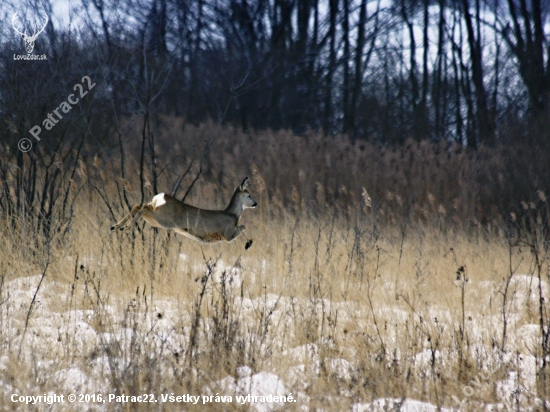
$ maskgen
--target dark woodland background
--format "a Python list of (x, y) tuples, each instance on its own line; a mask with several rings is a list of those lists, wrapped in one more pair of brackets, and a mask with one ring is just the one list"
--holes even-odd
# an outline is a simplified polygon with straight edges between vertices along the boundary
[[(550, 61), (547, 27), (549, 4), (540, 0), (388, 0), (81, 0), (60, 22), (53, 11), (59, 4), (48, 0), (41, 2), (4, 2), (1, 11), (0, 75), (1, 210), (11, 213), (28, 203), (26, 211), (35, 210), (38, 215), (53, 213), (57, 188), (68, 205), (67, 178), (76, 183), (78, 163), (110, 165), (113, 178), (127, 183), (118, 185), (122, 205), (129, 204), (125, 192), (132, 179), (139, 179), (142, 201), (146, 197), (148, 180), (157, 192), (159, 175), (172, 170), (171, 189), (185, 173), (214, 181), (223, 187), (236, 185), (222, 176), (249, 172), (253, 163), (263, 175), (270, 198), (278, 189), (290, 199), (292, 181), (298, 182), (300, 170), (311, 178), (301, 194), (308, 199), (316, 199), (315, 180), (323, 185), (327, 201), (341, 200), (348, 189), (359, 199), (364, 186), (378, 206), (397, 193), (403, 200), (399, 210), (442, 206), (447, 218), (458, 203), (467, 204), (457, 218), (481, 222), (510, 219), (508, 214), (522, 210), (521, 202), (537, 201), (549, 186)], [(85, 75), (97, 85), (50, 131), (42, 130), (40, 143), (27, 132), (63, 102)], [(32, 34), (50, 16), (44, 32), (38, 36), (34, 53), (47, 55), (47, 61), (15, 61), (13, 55), (25, 53), (23, 41), (12, 28), (13, 12), (19, 11), (15, 24)], [(16, 148), (19, 138), (30, 138), (34, 148), (24, 155)], [(235, 163), (222, 160), (231, 152)], [(183, 170), (170, 169), (177, 162)]]

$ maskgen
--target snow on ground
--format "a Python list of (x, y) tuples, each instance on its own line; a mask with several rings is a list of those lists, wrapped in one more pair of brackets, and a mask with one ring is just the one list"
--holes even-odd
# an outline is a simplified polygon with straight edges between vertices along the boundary
[[(1, 320), (3, 347), (18, 348), (0, 357), (0, 386), (5, 395), (11, 393), (13, 385), (1, 376), (15, 363), (34, 364), (46, 372), (63, 353), (75, 362), (56, 368), (53, 377), (59, 387), (68, 392), (106, 392), (109, 388), (109, 377), (113, 368), (113, 358), (96, 353), (98, 347), (116, 347), (119, 352), (118, 367), (125, 367), (132, 361), (123, 355), (131, 352), (136, 330), (115, 305), (104, 305), (102, 316), (112, 321), (107, 325), (98, 323), (98, 314), (92, 310), (75, 308), (69, 305), (71, 297), (70, 285), (62, 285), (38, 275), (7, 281), (3, 290), (6, 299)], [(204, 388), (204, 393), (259, 397), (292, 395), (302, 409), (307, 410), (310, 397), (306, 395), (311, 377), (319, 375), (322, 366), (329, 375), (340, 382), (349, 382), (358, 364), (354, 348), (339, 347), (339, 352), (321, 354), (322, 348), (334, 348), (334, 342), (325, 338), (293, 347), (284, 347), (275, 335), (261, 344), (261, 351), (268, 347), (274, 354), (274, 360), (265, 363), (265, 371), (253, 371), (248, 365), (237, 368), (235, 376), (228, 376)], [(496, 394), (505, 404), (519, 400), (523, 406), (532, 402), (536, 387), (537, 360), (533, 354), (540, 343), (541, 332), (539, 325), (523, 323), (524, 312), (539, 301), (539, 286), (546, 296), (550, 290), (544, 281), (540, 286), (537, 277), (517, 275), (512, 278), (509, 288), (510, 299), (508, 319), (508, 351), (506, 361), (518, 365), (517, 371), (493, 381)], [(327, 299), (312, 302), (306, 299), (268, 294), (252, 299), (234, 295), (233, 304), (242, 319), (252, 319), (260, 314), (269, 318), (272, 325), (298, 326), (292, 312), (305, 316), (320, 316), (323, 312), (337, 315), (340, 322), (353, 324), (360, 331), (372, 324), (372, 312), (356, 302), (333, 302)], [(182, 308), (181, 303), (164, 298), (153, 301), (147, 317), (143, 308), (127, 306), (129, 313), (135, 313), (152, 336), (151, 346), (167, 357), (182, 351), (188, 341), (191, 319), (189, 308)], [(479, 351), (485, 351), (483, 344), (499, 334), (502, 327), (502, 316), (490, 313), (468, 313), (470, 340), (480, 343), (472, 348), (472, 357), (486, 361), (481, 370), (491, 369), (491, 355), (479, 356)], [(385, 343), (394, 356), (401, 357), (399, 328), (418, 316), (394, 305), (374, 309), (378, 324), (389, 330), (384, 332)], [(396, 410), (410, 412), (451, 411), (423, 401), (413, 399), (379, 398), (367, 403), (355, 403), (350, 407), (353, 412)], [(439, 366), (457, 362), (457, 354), (446, 348), (432, 349), (426, 339), (426, 347), (420, 349), (408, 359), (417, 371), (429, 371), (433, 359)], [(243, 281), (243, 270), (238, 267), (226, 267), (219, 261), (214, 270), (212, 281), (218, 285), (224, 282), (229, 290), (239, 290)], [(442, 307), (433, 306), (429, 315), (439, 333), (447, 333), (455, 327), (453, 315)], [(250, 402), (251, 410), (261, 412), (285, 408), (282, 402)], [(497, 290), (495, 282), (479, 282), (480, 296), (486, 296)], [(41, 286), (25, 331), (29, 306), (41, 281)], [(206, 333), (214, 326), (207, 319), (201, 326)], [(274, 373), (281, 359), (285, 360), (285, 370)], [(179, 257), (183, 264), (189, 264), (189, 258), (182, 253)], [(499, 404), (487, 405), (488, 410), (499, 410)], [(249, 331), (250, 342), (257, 338), (254, 331)], [(13, 355), (22, 343), (20, 358)], [(28, 388), (29, 392), (36, 392), (37, 388)], [(72, 309), (59, 312), (60, 307)]]
[(549, 283), (543, 280), (539, 283), (539, 277), (521, 274), (515, 274), (510, 280), (507, 291), (505, 287), (505, 282), (489, 281), (483, 281), (478, 283), (477, 293), (476, 297), (485, 308), (496, 304), (500, 301), (505, 290), (507, 295), (507, 308), (510, 313), (522, 315), (528, 311), (537, 309), (540, 297), (540, 291), (546, 298), (550, 293), (550, 288)]
[(384, 412), (389, 410), (393, 411), (410, 412), (451, 412), (454, 410), (447, 408), (438, 409), (435, 405), (425, 402), (409, 399), (403, 399), (381, 398), (383, 399), (378, 399), (370, 403), (360, 404), (354, 404), (352, 407), (352, 412)]
[[(242, 404), (249, 403), (252, 411), (263, 412), (267, 412), (277, 408), (284, 408), (285, 403), (297, 401), (303, 402), (309, 399), (306, 394), (293, 392), (283, 382), (281, 378), (277, 375), (272, 373), (262, 372), (252, 375), (252, 370), (248, 367), (241, 367), (238, 371), (240, 378), (237, 380), (232, 377), (227, 377), (215, 383), (210, 388), (206, 388), (206, 392), (211, 394), (215, 392), (233, 396), (237, 402)], [(263, 397), (267, 398), (268, 396), (287, 397), (290, 393), (292, 401), (282, 402), (262, 402), (256, 401), (257, 397)]]

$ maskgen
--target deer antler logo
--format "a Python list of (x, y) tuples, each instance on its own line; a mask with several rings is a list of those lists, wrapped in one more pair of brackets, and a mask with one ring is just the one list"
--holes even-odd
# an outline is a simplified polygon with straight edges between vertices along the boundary
[(35, 32), (31, 37), (24, 30), (23, 32), (17, 29), (15, 22), (17, 18), (18, 12), (15, 12), (12, 18), (12, 26), (15, 31), (22, 36), (25, 43), (25, 47), (28, 54), (32, 54), (35, 44), (36, 40), (40, 34), (45, 28), (49, 20), (48, 16), (46, 14), (46, 19), (44, 24), (40, 30)]

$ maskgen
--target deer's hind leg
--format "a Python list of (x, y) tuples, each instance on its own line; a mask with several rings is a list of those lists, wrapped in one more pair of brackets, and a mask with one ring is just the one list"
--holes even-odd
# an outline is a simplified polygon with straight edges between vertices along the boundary
[[(140, 208), (137, 206), (132, 209), (132, 221), (128, 225), (132, 226), (136, 223), (139, 218), (143, 218), (154, 227), (161, 227), (154, 219), (152, 215), (151, 216), (151, 212), (154, 212), (154, 206), (153, 208), (150, 203)], [(151, 219), (152, 220), (156, 223), (155, 224), (151, 223)], [(135, 212), (135, 214), (133, 210), (137, 208), (138, 208)]]
[(118, 230), (123, 230), (127, 226), (127, 222), (132, 219), (132, 224), (136, 217), (143, 208), (137, 205), (136, 204), (126, 216), (115, 225), (111, 227), (111, 230), (120, 229)]

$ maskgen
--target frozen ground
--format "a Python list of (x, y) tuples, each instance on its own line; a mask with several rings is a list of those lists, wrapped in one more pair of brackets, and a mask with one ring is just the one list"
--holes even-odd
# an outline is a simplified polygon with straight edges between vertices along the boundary
[[(356, 399), (345, 387), (362, 373), (358, 369), (363, 364), (354, 343), (347, 347), (343, 337), (329, 341), (321, 335), (316, 341), (290, 347), (286, 343), (301, 325), (296, 313), (337, 314), (339, 324), (352, 325), (346, 336), (372, 328), (370, 307), (357, 302), (322, 299), (316, 301), (269, 294), (252, 299), (239, 296), (243, 276), (238, 269), (232, 268), (224, 275), (231, 299), (232, 316), (242, 320), (261, 318), (274, 331), (261, 337), (256, 325), (249, 328), (246, 345), (255, 345), (264, 357), (261, 371), (245, 365), (239, 366), (234, 374), (206, 383), (199, 392), (186, 395), (198, 396), (197, 404), (227, 403), (245, 405), (256, 411), (285, 410), (310, 410), (315, 394), (311, 392), (312, 382), (323, 373), (342, 385), (338, 395), (327, 395), (327, 410), (338, 410), (337, 405), (354, 412), (397, 410), (408, 412), (467, 410), (501, 411), (514, 406), (514, 410), (535, 410), (543, 403), (536, 395), (536, 373), (539, 360), (533, 355), (540, 340), (539, 325), (524, 323), (525, 311), (537, 300), (538, 279), (525, 275), (515, 275), (510, 285), (513, 297), (509, 305), (509, 333), (505, 351), (498, 359), (486, 343), (498, 335), (503, 323), (497, 312), (483, 311), (467, 313), (472, 344), (468, 347), (473, 358), (487, 360), (471, 381), (458, 385), (462, 390), (452, 404), (438, 408), (435, 404), (410, 397), (378, 397), (367, 402)], [(113, 393), (113, 380), (131, 367), (137, 356), (143, 359), (143, 349), (148, 349), (165, 379), (176, 378), (177, 370), (163, 360), (185, 352), (191, 331), (192, 313), (189, 307), (168, 298), (158, 299), (145, 305), (136, 301), (111, 298), (108, 302), (85, 309), (80, 297), (90, 295), (84, 283), (77, 283), (73, 292), (72, 285), (56, 283), (45, 277), (35, 298), (41, 275), (9, 280), (4, 286), (1, 323), (0, 390), (8, 405), (13, 394), (28, 395), (43, 394), (46, 386), (50, 393), (105, 394)], [(377, 323), (384, 326), (383, 338), (387, 353), (399, 362), (409, 362), (413, 374), (430, 374), (434, 363), (440, 368), (450, 367), (457, 362), (458, 353), (448, 344), (435, 349), (427, 342), (412, 355), (402, 347), (403, 326), (415, 317), (401, 306), (374, 307)], [(429, 316), (436, 320), (428, 327), (438, 327), (440, 338), (453, 331), (453, 316), (446, 308), (434, 306)], [(481, 301), (498, 294), (498, 285), (480, 281), (475, 287)], [(481, 403), (471, 397), (478, 389), (493, 393), (496, 402)], [(112, 403), (83, 403), (76, 409), (113, 410)], [(206, 333), (216, 325), (206, 317), (199, 326)], [(154, 394), (158, 403), (170, 395), (181, 396), (185, 394), (168, 392)], [(222, 273), (219, 269), (210, 280), (215, 285), (220, 285)], [(65, 404), (58, 410), (73, 410), (74, 405)], [(513, 371), (500, 367), (505, 364), (514, 366)], [(545, 282), (541, 287), (546, 295), (549, 287)], [(34, 297), (35, 301), (29, 317), (29, 308)], [(20, 381), (14, 378), (21, 370)], [(135, 349), (138, 338), (141, 346)], [(187, 410), (183, 404), (178, 410)]]

